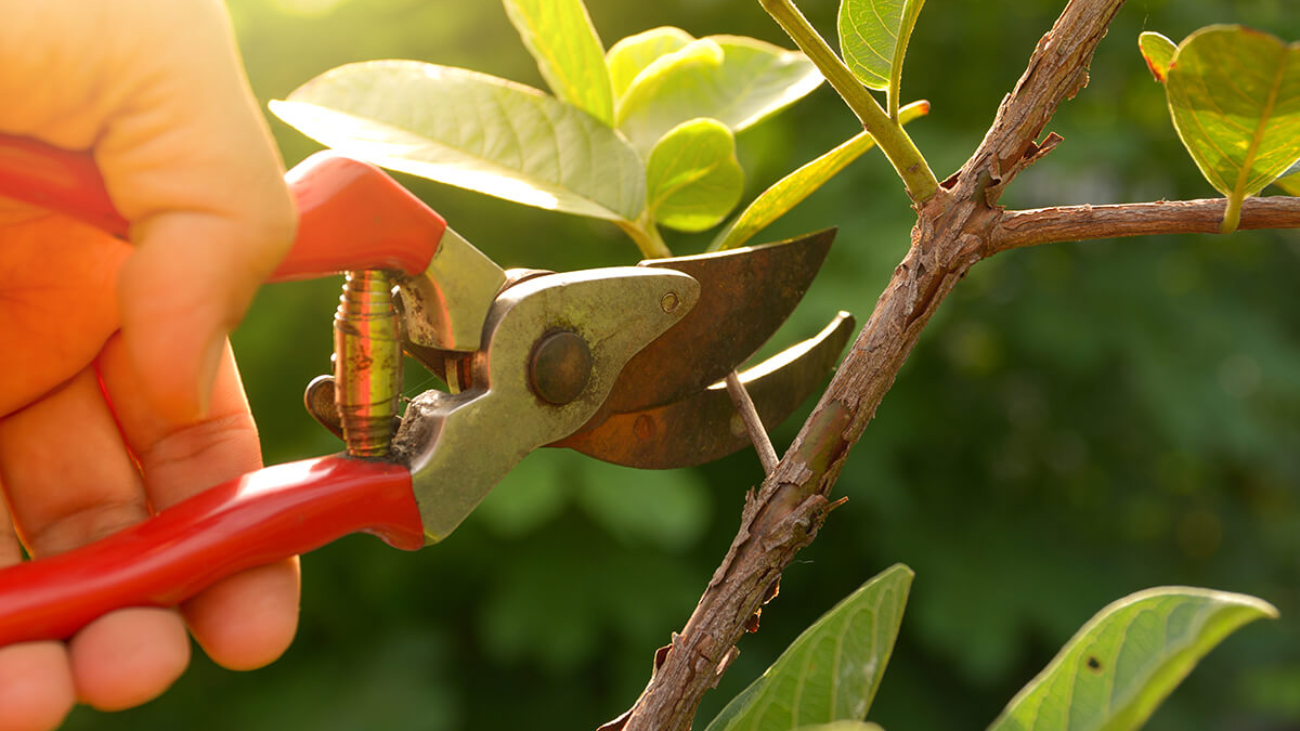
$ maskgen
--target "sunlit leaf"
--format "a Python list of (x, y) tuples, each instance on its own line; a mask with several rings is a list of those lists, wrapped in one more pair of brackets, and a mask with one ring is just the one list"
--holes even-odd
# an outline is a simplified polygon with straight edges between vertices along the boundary
[(660, 27), (622, 39), (608, 51), (606, 59), (616, 101), (620, 99), (638, 76), (653, 62), (664, 55), (678, 51), (693, 41), (694, 37), (685, 31), (674, 27)]
[(1275, 184), (1288, 195), (1293, 196), (1300, 197), (1300, 174), (1294, 174), (1275, 181)]
[[(757, 233), (795, 207), (861, 155), (874, 146), (874, 140), (867, 132), (862, 132), (781, 179), (762, 193), (717, 236), (709, 248), (713, 251), (731, 249), (742, 245)], [(909, 105), (900, 110), (900, 122), (906, 123), (929, 112), (929, 102), (921, 101)]]
[(753, 39), (733, 36), (709, 36), (695, 41), (654, 61), (638, 75), (623, 97), (616, 117), (617, 125), (640, 150), (647, 152), (667, 132), (683, 122), (701, 117), (718, 119), (737, 133), (805, 96), (822, 82), (822, 76), (804, 55)]
[(1182, 42), (1167, 73), (1166, 89), (1174, 124), (1183, 143), (1208, 181), (1229, 199), (1229, 208), (1223, 230), (1235, 230), (1241, 202), (1277, 179), (1300, 157), (1300, 44), (1287, 45), (1271, 35), (1238, 26), (1212, 26), (1196, 32)]
[(1277, 610), (1265, 601), (1244, 595), (1182, 587), (1164, 587), (1136, 593), (1106, 607), (1074, 636), (1048, 666), (1013, 699), (989, 731), (1131, 731), (1140, 727), (1163, 700), (1211, 649), (1242, 625), (1263, 617), (1276, 618)]
[(613, 95), (602, 44), (593, 26), (582, 0), (503, 0), (507, 14), (519, 33), (525, 45), (536, 61), (543, 77), (557, 97), (585, 111), (609, 126), (613, 125)]
[(897, 90), (901, 69), (911, 34), (925, 0), (842, 0), (839, 10), (838, 27), (842, 54), (847, 65), (865, 86), (878, 90)]
[(718, 224), (739, 202), (744, 186), (744, 174), (736, 155), (734, 135), (728, 127), (717, 120), (702, 118), (682, 123), (665, 135), (652, 149), (647, 162), (647, 188), (648, 206), (657, 222), (667, 227), (690, 232), (702, 231)]
[(578, 109), (530, 87), (467, 70), (408, 61), (378, 61), (341, 66), (320, 76), (294, 91), (286, 102), (272, 102), (272, 111), (289, 124), (326, 145), (389, 168), (528, 205), (598, 218), (635, 220), (645, 205), (644, 169), (637, 153), (619, 134)]
[(1289, 195), (1300, 197), (1300, 159), (1281, 175), (1283, 176), (1273, 183)]
[(892, 652), (913, 576), (911, 569), (898, 563), (866, 583), (801, 634), (767, 671), (736, 698), (709, 724), (706, 731), (787, 731), (810, 725), (865, 718)]
[(1159, 33), (1153, 32), (1142, 32), (1139, 37), (1139, 49), (1143, 56), (1149, 69), (1157, 81), (1164, 83), (1168, 69), (1178, 46), (1171, 40)]

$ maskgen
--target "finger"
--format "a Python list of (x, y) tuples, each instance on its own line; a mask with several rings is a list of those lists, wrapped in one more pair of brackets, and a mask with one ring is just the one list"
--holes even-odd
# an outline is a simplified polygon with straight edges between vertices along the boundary
[(0, 314), (0, 343), (5, 343), (4, 377), (0, 379), (0, 416), (16, 410), (75, 375), (93, 360), (109, 336), (119, 328), (115, 288), (118, 270), (131, 251), (131, 247), (88, 226), (60, 216), (50, 215), (0, 227)]
[[(124, 336), (135, 367), (143, 374), (144, 392), (157, 410), (177, 422), (192, 420), (201, 410), (220, 356), (220, 342), (242, 315), (256, 287), (274, 267), (291, 242), (295, 216), (282, 175), (282, 165), (244, 76), (224, 6), (219, 0), (68, 0), (58, 3), (0, 2), (0, 99), (21, 99), (24, 103), (0, 105), (0, 131), (36, 137), (68, 149), (92, 149), (114, 204), (133, 225), (130, 238), (139, 248), (122, 272), (120, 294)], [(58, 83), (32, 83), (49, 78)]]
[[(158, 415), (138, 397), (138, 376), (119, 337), (109, 340), (97, 364), (127, 442), (141, 465), (146, 491), (156, 509), (163, 509), (206, 488), (261, 467), (260, 451), (256, 432), (231, 352), (225, 347), (208, 415), (202, 422), (178, 427)], [(216, 583), (182, 606), (192, 634), (213, 660), (232, 669), (253, 669), (273, 661), (286, 650), (297, 630), (299, 575), (296, 558), (248, 571)]]
[[(34, 558), (58, 554), (107, 535), (143, 519), (148, 514), (144, 492), (136, 468), (127, 452), (103, 396), (94, 369), (86, 369), (50, 395), (0, 420), (0, 475), (18, 532)], [(71, 676), (78, 698), (94, 706), (112, 710), (138, 704), (161, 694), (188, 665), (189, 647), (179, 615), (171, 610), (137, 609), (108, 615), (85, 627), (71, 643)]]
[[(0, 648), (0, 710), (0, 731), (44, 731), (57, 727), (72, 708), (76, 697), (68, 659), (64, 646), (57, 642), (22, 643)], [(4, 501), (0, 499), (0, 568), (17, 563), (22, 559), (20, 547), (12, 528)]]
[(204, 411), (220, 359), (226, 334), (239, 322), (253, 295), (290, 245), (296, 218), (284, 180), (280, 159), (245, 79), (224, 6), (219, 0), (137, 2), (149, 7), (149, 17), (135, 20), (133, 30), (151, 45), (137, 45), (123, 55), (121, 71), (139, 81), (122, 113), (111, 118), (94, 152), (114, 202), (133, 225), (131, 237), (139, 249), (123, 269), (120, 289), (124, 339), (132, 363), (141, 374), (143, 390), (157, 411), (180, 423)]

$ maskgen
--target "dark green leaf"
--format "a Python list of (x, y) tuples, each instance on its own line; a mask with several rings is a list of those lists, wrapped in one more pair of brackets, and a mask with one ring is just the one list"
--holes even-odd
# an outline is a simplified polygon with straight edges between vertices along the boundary
[(850, 720), (822, 724), (812, 725), (799, 727), (796, 731), (884, 731), (878, 724)]
[(647, 184), (648, 206), (657, 222), (667, 227), (690, 232), (701, 231), (715, 226), (736, 206), (743, 191), (744, 175), (736, 155), (734, 135), (728, 127), (717, 120), (702, 118), (682, 123), (665, 135), (652, 149), (647, 162)]
[(542, 75), (557, 97), (581, 109), (609, 126), (613, 125), (614, 109), (610, 75), (607, 68), (602, 44), (592, 24), (582, 0), (503, 0), (507, 14), (519, 33), (525, 45), (536, 60)]
[(683, 122), (702, 117), (716, 118), (737, 133), (805, 96), (822, 82), (822, 77), (811, 62), (802, 54), (750, 38), (731, 36), (711, 36), (694, 41), (677, 51), (659, 57), (640, 73), (622, 98), (617, 114), (617, 126), (641, 150), (647, 152), (667, 132)]
[(613, 220), (636, 220), (645, 206), (645, 172), (639, 156), (624, 138), (586, 113), (530, 87), (467, 70), (408, 61), (379, 61), (341, 66), (322, 75), (294, 91), (286, 102), (272, 102), (272, 111), (289, 124), (326, 145), (386, 167), (536, 207)]
[(858, 721), (866, 716), (894, 646), (914, 572), (899, 563), (866, 583), (801, 634), (764, 674), (728, 704), (705, 731), (787, 731), (805, 726), (843, 720)]
[(1263, 617), (1276, 618), (1277, 610), (1262, 600), (1238, 594), (1183, 587), (1163, 587), (1134, 594), (1106, 607), (1079, 631), (1043, 671), (1014, 698), (989, 731), (1132, 731), (1141, 725), (1205, 654), (1242, 625)]

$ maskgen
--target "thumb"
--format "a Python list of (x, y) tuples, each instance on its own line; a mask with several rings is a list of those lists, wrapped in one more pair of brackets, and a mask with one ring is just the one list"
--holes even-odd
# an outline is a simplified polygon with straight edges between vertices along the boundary
[(266, 251), (276, 248), (249, 246), (257, 237), (244, 225), (208, 213), (172, 212), (154, 216), (136, 227), (140, 243), (119, 272), (118, 287), (121, 331), (128, 358), (139, 379), (145, 401), (170, 424), (191, 423), (207, 414), (209, 399), (229, 332), (238, 324), (265, 272)]
[(246, 81), (224, 7), (218, 0), (136, 0), (114, 6), (148, 11), (129, 19), (122, 31), (135, 35), (135, 43), (116, 45), (112, 84), (122, 90), (122, 103), (108, 119), (93, 151), (113, 200), (132, 225), (131, 238), (137, 248), (119, 274), (118, 295), (124, 345), (150, 405), (168, 422), (190, 423), (205, 413), (226, 335), (239, 321), (256, 291), (291, 243), (296, 218), (282, 174), (283, 167)]

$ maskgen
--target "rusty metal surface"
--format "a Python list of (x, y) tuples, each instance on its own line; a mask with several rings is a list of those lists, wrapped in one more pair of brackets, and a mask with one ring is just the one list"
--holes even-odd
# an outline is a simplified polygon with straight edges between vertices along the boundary
[(711, 386), (752, 356), (789, 316), (815, 278), (829, 250), (836, 230), (831, 229), (783, 242), (736, 249), (719, 253), (640, 262), (639, 267), (676, 270), (694, 277), (701, 285), (700, 301), (683, 320), (636, 355), (623, 372), (601, 414), (628, 412), (673, 403)]
[[(719, 382), (678, 402), (646, 409), (612, 415), (596, 427), (547, 446), (568, 447), (601, 460), (638, 468), (661, 469), (698, 465), (726, 456), (751, 444), (742, 421), (723, 383)], [(813, 393), (833, 369), (854, 330), (854, 318), (843, 311), (818, 335), (790, 348), (741, 374), (741, 380), (752, 398), (764, 424), (769, 430), (785, 419)]]

